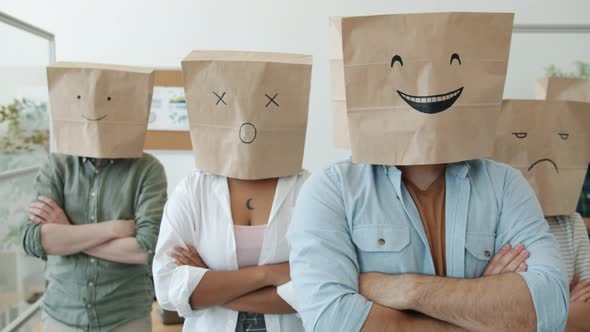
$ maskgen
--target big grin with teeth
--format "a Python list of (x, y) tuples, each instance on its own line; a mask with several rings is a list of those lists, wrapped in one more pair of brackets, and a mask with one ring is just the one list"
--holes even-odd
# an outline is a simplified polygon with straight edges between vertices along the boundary
[[(420, 96), (410, 95), (399, 90), (395, 90), (405, 102), (414, 109), (420, 112), (428, 114), (435, 114), (446, 110), (452, 106), (460, 97), (464, 87), (461, 87), (447, 93), (424, 96)], [(392, 56), (391, 67), (398, 63), (403, 67), (403, 59), (398, 55)], [(452, 53), (449, 64), (452, 65), (454, 60), (461, 66), (460, 56), (456, 53)]]

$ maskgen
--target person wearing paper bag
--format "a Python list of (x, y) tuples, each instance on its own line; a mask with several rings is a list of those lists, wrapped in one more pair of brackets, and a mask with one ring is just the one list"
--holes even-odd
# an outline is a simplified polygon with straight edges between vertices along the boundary
[(590, 103), (561, 101), (525, 100), (505, 100), (498, 123), (494, 159), (508, 164), (521, 171), (536, 193), (550, 228), (558, 241), (561, 253), (566, 266), (567, 277), (570, 284), (570, 308), (566, 331), (590, 331), (590, 322), (587, 317), (590, 312), (590, 243), (581, 215), (575, 212), (580, 190), (586, 173), (586, 167), (590, 161)]
[[(549, 77), (536, 82), (536, 97), (540, 99), (553, 100), (562, 100), (586, 102), (590, 102), (590, 79), (558, 77)], [(580, 213), (583, 218), (587, 229), (590, 231), (590, 171), (587, 171), (586, 176), (580, 197), (578, 205), (576, 210)]]
[(86, 331), (146, 331), (151, 329), (150, 317), (153, 288), (150, 276), (150, 268), (163, 209), (166, 199), (166, 179), (163, 167), (154, 157), (142, 152), (153, 86), (153, 70), (147, 68), (81, 63), (60, 63), (50, 65), (47, 70), (55, 149), (37, 175), (35, 189), (38, 197), (30, 206), (27, 219), (21, 227), (22, 242), (26, 253), (46, 260), (48, 283), (43, 302), (42, 329), (49, 332)]
[(311, 57), (305, 55), (228, 51), (193, 51), (182, 63), (192, 143), (198, 169), (179, 184), (165, 208), (153, 267), (157, 298), (162, 308), (178, 311), (185, 319), (183, 331), (303, 331), (302, 323), (291, 306), (279, 295), (281, 287), (290, 281), (286, 233), (298, 192), (309, 174), (301, 168), (306, 131), (311, 72)]
[(483, 159), (492, 155), (497, 117), (500, 111), (512, 31), (513, 15), (500, 13), (435, 13), (431, 14), (405, 14), (342, 18), (341, 23), (347, 118), (353, 159), (336, 163), (312, 175), (301, 190), (288, 235), (291, 251), (290, 259), (296, 306), (307, 331), (481, 330), (558, 331), (565, 327), (568, 307), (568, 291), (556, 240), (551, 234), (534, 193), (520, 172), (502, 164)]

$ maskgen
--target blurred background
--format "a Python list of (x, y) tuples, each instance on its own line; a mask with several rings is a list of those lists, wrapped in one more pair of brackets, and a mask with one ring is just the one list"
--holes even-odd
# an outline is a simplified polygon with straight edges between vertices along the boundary
[[(179, 68), (181, 59), (194, 49), (228, 49), (304, 53), (313, 55), (314, 59), (311, 97), (304, 167), (312, 172), (323, 165), (349, 156), (349, 152), (333, 147), (328, 54), (328, 17), (392, 13), (454, 11), (498, 11), (515, 13), (515, 26), (505, 91), (505, 98), (534, 98), (534, 81), (545, 76), (569, 76), (590, 77), (590, 0), (495, 0), (429, 0), (400, 1), (382, 0), (299, 0), (295, 1), (261, 0), (240, 1), (236, 0), (195, 1), (177, 0), (104, 0), (66, 1), (0, 0), (0, 135), (0, 331), (30, 331), (38, 328), (38, 298), (44, 290), (43, 261), (25, 257), (19, 243), (18, 225), (25, 217), (25, 212), (32, 197), (32, 187), (35, 173), (46, 157), (50, 146), (50, 135), (45, 66), (54, 61), (79, 61), (148, 66), (171, 69)], [(191, 151), (171, 148), (149, 151), (160, 159), (166, 168), (170, 190), (195, 167)], [(186, 119), (181, 106), (175, 109), (171, 119)], [(179, 128), (152, 128), (182, 132), (181, 124)]]

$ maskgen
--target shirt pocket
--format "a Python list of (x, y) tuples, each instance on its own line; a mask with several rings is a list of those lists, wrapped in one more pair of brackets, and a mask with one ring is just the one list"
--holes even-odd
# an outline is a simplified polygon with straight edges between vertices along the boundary
[(476, 278), (480, 277), (494, 254), (495, 242), (495, 233), (482, 233), (468, 232), (466, 236), (465, 249), (465, 278)]
[(359, 225), (353, 226), (352, 239), (357, 249), (358, 263), (359, 261), (360, 272), (403, 273), (403, 270), (410, 268), (414, 265), (413, 261), (406, 252), (409, 250), (411, 236), (409, 227), (402, 225), (380, 224), (372, 224), (370, 225)]

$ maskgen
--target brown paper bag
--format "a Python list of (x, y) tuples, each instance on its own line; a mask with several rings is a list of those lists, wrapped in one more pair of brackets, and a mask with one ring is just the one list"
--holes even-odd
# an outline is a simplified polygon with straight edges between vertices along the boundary
[(344, 77), (344, 69), (342, 43), (341, 17), (329, 17), (329, 28), (330, 46), (329, 55), (331, 82), (331, 104), (333, 119), (333, 135), (334, 145), (338, 148), (350, 149), (350, 143), (347, 114), (346, 109), (346, 101)]
[(292, 175), (301, 172), (307, 124), (312, 58), (306, 55), (229, 51), (194, 51), (183, 60), (182, 64), (192, 143), (197, 167), (206, 172), (242, 179), (261, 179)]
[(72, 155), (99, 158), (137, 158), (143, 156), (143, 147), (153, 89), (153, 69), (136, 67), (83, 63), (59, 62), (47, 67), (48, 86), (55, 143), (55, 152)]
[(514, 14), (496, 13), (435, 13), (431, 14), (405, 14), (342, 18), (342, 37), (347, 110), (353, 161), (357, 163), (396, 165), (439, 164), (492, 156), (495, 133), (495, 123), (500, 109), (506, 74)]
[(494, 159), (511, 165), (521, 171), (535, 191), (546, 216), (561, 215), (568, 215), (575, 211), (585, 176), (587, 166), (590, 161), (590, 103), (559, 101), (527, 100), (505, 100), (498, 123)]
[(570, 78), (551, 77), (538, 80), (536, 83), (536, 89), (535, 89), (537, 98), (549, 100), (565, 100), (585, 102), (590, 102), (590, 79)]

